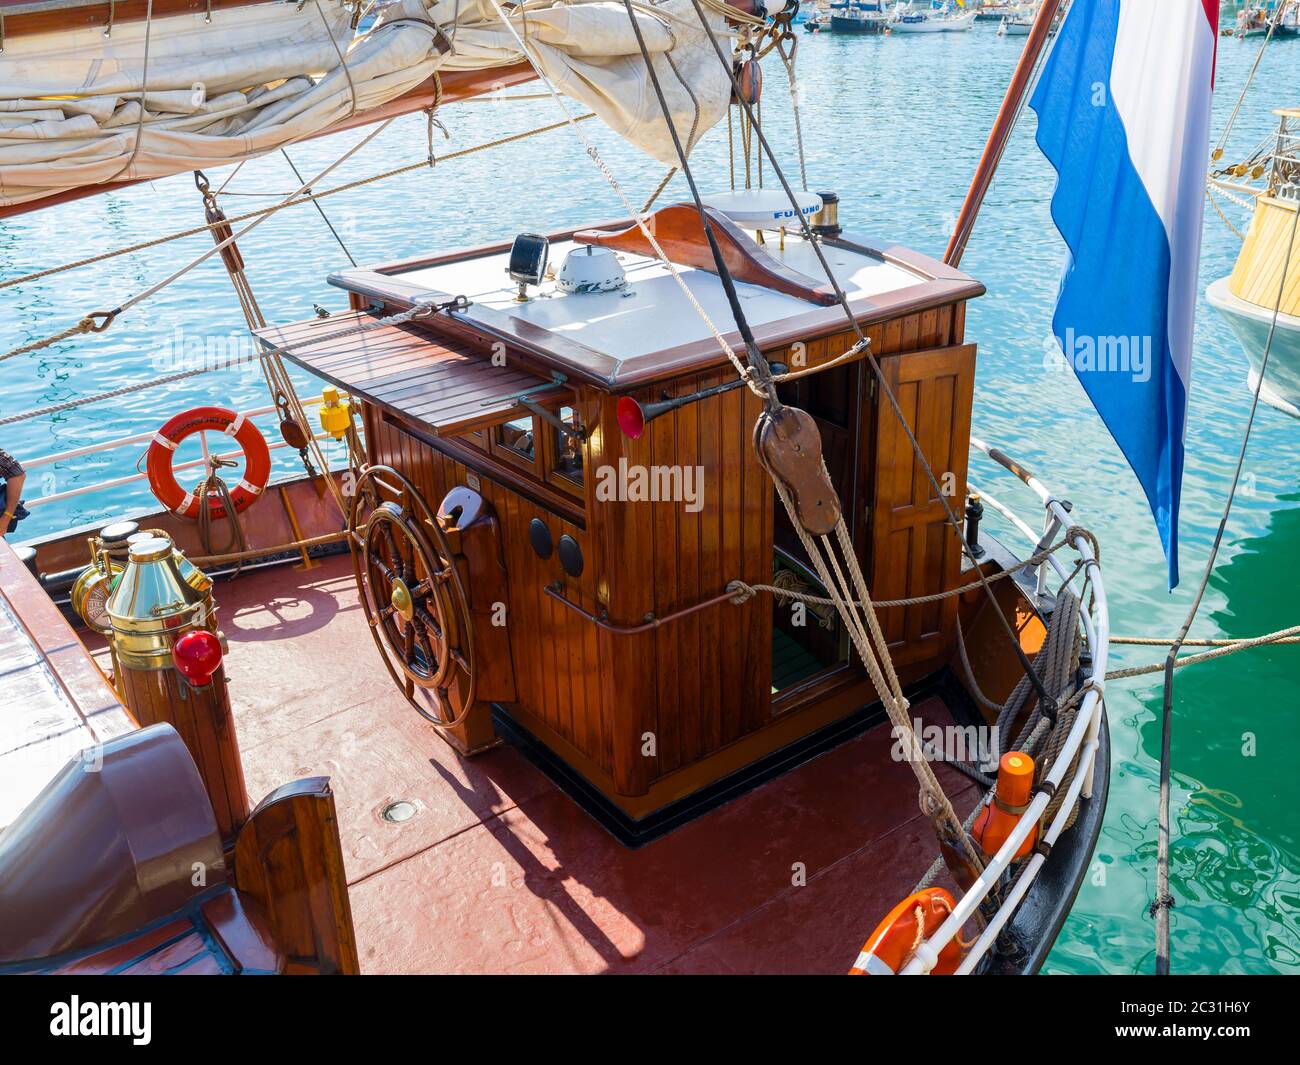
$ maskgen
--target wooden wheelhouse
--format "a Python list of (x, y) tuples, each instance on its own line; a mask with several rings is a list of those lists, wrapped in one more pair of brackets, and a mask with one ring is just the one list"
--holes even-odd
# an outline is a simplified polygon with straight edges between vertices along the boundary
[[(523, 292), (507, 274), (511, 243), (345, 271), (329, 279), (349, 293), (352, 312), (261, 331), (261, 340), (359, 400), (367, 457), (373, 500), (358, 500), (359, 525), (372, 505), (388, 500), (383, 537), (358, 550), (358, 577), (395, 677), (458, 750), (469, 756), (507, 736), (524, 744), (621, 837), (633, 843), (871, 719), (877, 697), (832, 609), (765, 593), (733, 603), (732, 580), (824, 596), (750, 440), (762, 404), (738, 379), (709, 326), (682, 293), (683, 283), (711, 320), (739, 345), (694, 207), (658, 211), (653, 228), (680, 275), (681, 285), (628, 223), (550, 234), (547, 276)], [(803, 240), (776, 230), (755, 237), (713, 211), (748, 319), (768, 360), (795, 369), (834, 366), (783, 385), (783, 398), (813, 415), (873, 598), (891, 601), (945, 591), (962, 582), (961, 545), (892, 411), (882, 407), (870, 370), (851, 350), (856, 337)], [(914, 252), (831, 230), (819, 238), (870, 346), (956, 512), (963, 509), (976, 351), (965, 339), (965, 302), (985, 291), (977, 281)], [(884, 610), (883, 619), (902, 682), (915, 688), (940, 681), (953, 654), (958, 599)], [(615, 249), (626, 284), (604, 291), (563, 291), (566, 259), (595, 246)], [(406, 626), (389, 624), (408, 586), (431, 585), (445, 553), (455, 562), (457, 587)], [(408, 562), (402, 591), (389, 586), (402, 564), (390, 556), (394, 514), (432, 561)], [(620, 427), (620, 400), (628, 396), (651, 418), (638, 439)], [(451, 644), (451, 666), (425, 691), (439, 636)], [(423, 303), (440, 309), (397, 324), (379, 323)]]

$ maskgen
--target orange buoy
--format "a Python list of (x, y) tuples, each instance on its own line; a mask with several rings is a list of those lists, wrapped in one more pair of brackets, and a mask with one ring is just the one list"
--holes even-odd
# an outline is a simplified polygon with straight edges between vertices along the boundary
[[(972, 836), (987, 856), (996, 854), (1019, 822), (1032, 797), (1035, 768), (1034, 758), (1023, 752), (1009, 752), (1001, 757), (993, 800), (981, 810), (972, 827)], [(1037, 842), (1038, 826), (1035, 825), (1017, 850), (1014, 857), (1018, 859), (1029, 853)]]
[[(174, 454), (180, 443), (196, 432), (217, 432), (231, 437), (238, 443), (243, 454), (245, 467), (243, 477), (229, 492), (236, 512), (242, 512), (262, 493), (269, 481), (271, 461), (268, 445), (258, 428), (242, 414), (226, 408), (200, 407), (175, 415), (155, 435), (147, 452), (147, 475), (153, 493), (162, 505), (176, 514), (194, 520), (200, 515), (200, 501), (196, 492), (186, 492), (177, 481), (173, 467)], [(225, 508), (219, 500), (209, 498), (207, 502), (211, 518), (225, 518)]]
[[(909, 959), (920, 942), (931, 937), (948, 917), (956, 905), (952, 896), (946, 889), (931, 887), (915, 893), (898, 903), (878, 926), (864, 945), (849, 975), (896, 975)], [(937, 975), (951, 975), (960, 963), (962, 949), (955, 936), (940, 950), (938, 961), (931, 973)], [(918, 936), (918, 916), (920, 920), (920, 932)]]

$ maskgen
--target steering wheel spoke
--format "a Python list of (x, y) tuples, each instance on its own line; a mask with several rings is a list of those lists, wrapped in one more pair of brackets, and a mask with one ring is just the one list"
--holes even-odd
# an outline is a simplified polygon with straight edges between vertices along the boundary
[[(372, 466), (364, 470), (359, 479), (350, 521), (349, 533), (361, 602), (373, 636), (391, 676), (412, 706), (435, 725), (444, 729), (460, 723), (473, 705), (474, 681), (471, 618), (467, 596), (440, 526), (413, 485), (392, 467)], [(358, 523), (361, 499), (372, 501), (364, 525)], [(464, 642), (465, 646), (452, 646), (452, 638)]]

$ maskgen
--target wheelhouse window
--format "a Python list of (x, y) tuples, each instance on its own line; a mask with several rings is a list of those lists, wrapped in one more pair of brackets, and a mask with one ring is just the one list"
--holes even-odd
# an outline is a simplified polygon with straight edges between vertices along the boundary
[(536, 455), (536, 437), (533, 415), (525, 415), (503, 424), (496, 429), (496, 443), (510, 452), (530, 462), (534, 462)]
[(554, 473), (576, 485), (582, 485), (584, 476), (583, 459), (582, 432), (583, 428), (581, 416), (573, 407), (563, 406), (558, 410), (558, 416), (574, 433), (568, 433), (555, 426), (550, 427), (553, 435)]

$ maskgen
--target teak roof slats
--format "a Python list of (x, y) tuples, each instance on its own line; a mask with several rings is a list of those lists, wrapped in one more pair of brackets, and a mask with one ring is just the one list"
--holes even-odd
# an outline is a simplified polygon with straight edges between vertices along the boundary
[(384, 325), (340, 337), (333, 335), (376, 321), (369, 312), (353, 312), (258, 330), (256, 335), (268, 348), (285, 347), (285, 357), (355, 395), (428, 426), (434, 433), (453, 435), (498, 422), (524, 410), (516, 397), (525, 391), (538, 401), (557, 400), (568, 393), (560, 386), (534, 391), (542, 381), (534, 374), (510, 365), (498, 366), (464, 344), (448, 338), (435, 338), (410, 326)]

